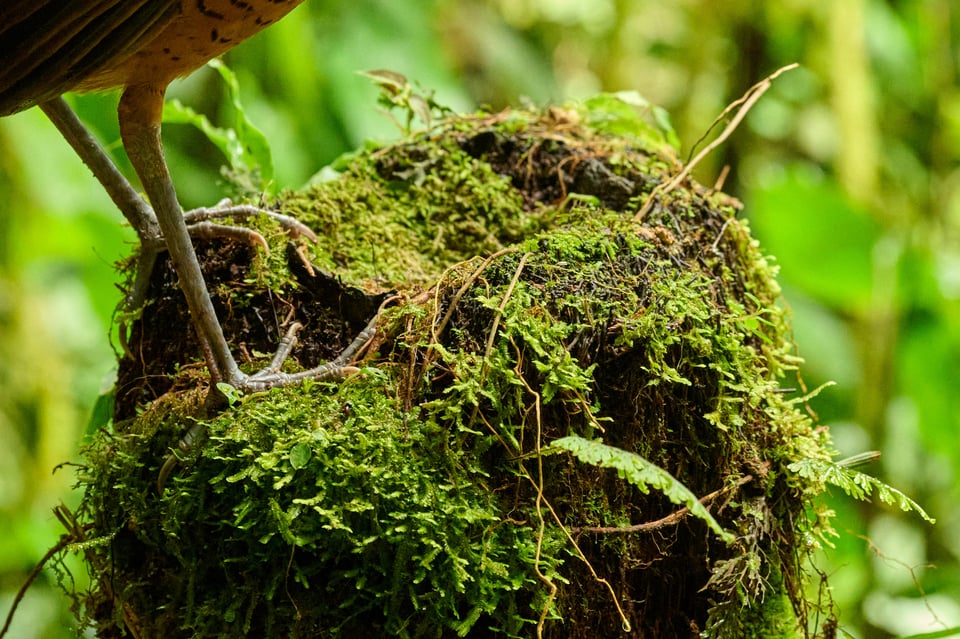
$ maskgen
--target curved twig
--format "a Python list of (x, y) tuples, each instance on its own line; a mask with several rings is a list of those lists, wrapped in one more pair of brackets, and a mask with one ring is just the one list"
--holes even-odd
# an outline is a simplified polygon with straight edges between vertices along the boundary
[[(653, 206), (658, 197), (675, 189), (684, 181), (695, 166), (705, 157), (724, 142), (738, 127), (746, 115), (760, 98), (772, 85), (772, 81), (784, 73), (798, 67), (797, 62), (780, 68), (763, 80), (752, 87), (739, 99), (728, 105), (714, 122), (718, 122), (725, 118), (735, 107), (739, 109), (721, 133), (690, 160), (677, 175), (668, 181), (660, 183), (650, 194), (644, 205), (633, 218), (637, 222), (641, 221)], [(714, 124), (708, 130), (712, 130)]]

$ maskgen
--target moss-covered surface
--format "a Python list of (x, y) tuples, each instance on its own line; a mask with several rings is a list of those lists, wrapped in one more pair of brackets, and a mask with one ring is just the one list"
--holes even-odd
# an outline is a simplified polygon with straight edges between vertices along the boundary
[[(661, 194), (642, 220), (635, 217), (655, 187), (679, 169), (653, 128), (612, 97), (578, 108), (449, 119), (396, 145), (362, 151), (342, 161), (340, 178), (285, 197), (276, 205), (316, 229), (319, 245), (293, 244), (266, 223), (271, 256), (212, 241), (199, 250), (229, 338), (238, 353), (263, 362), (293, 320), (305, 325), (288, 367), (308, 367), (335, 355), (382, 305), (378, 331), (354, 375), (338, 383), (315, 382), (237, 398), (215, 411), (204, 403), (206, 380), (168, 267), (157, 268), (149, 305), (134, 328), (118, 382), (115, 420), (87, 447), (81, 481), (84, 498), (69, 526), (95, 576), (89, 591), (77, 594), (78, 608), (101, 636), (176, 637), (486, 637), (803, 637), (807, 614), (801, 565), (817, 531), (808, 516), (820, 486), (807, 484), (786, 467), (797, 460), (829, 457), (827, 435), (803, 412), (789, 331), (772, 268), (729, 198), (692, 184)], [(196, 439), (157, 493), (159, 468), (187, 432)], [(727, 535), (682, 508), (684, 486), (696, 496)], [(569, 436), (590, 455), (551, 443)]]

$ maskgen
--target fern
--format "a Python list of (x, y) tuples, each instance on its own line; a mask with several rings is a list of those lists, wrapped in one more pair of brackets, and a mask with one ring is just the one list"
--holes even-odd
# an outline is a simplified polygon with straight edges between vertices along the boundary
[(733, 542), (733, 535), (724, 530), (692, 492), (678, 480), (665, 470), (634, 453), (604, 444), (598, 440), (591, 440), (576, 436), (567, 436), (553, 441), (550, 446), (543, 449), (544, 454), (562, 451), (569, 452), (581, 462), (598, 467), (616, 469), (620, 477), (625, 479), (646, 494), (651, 488), (662, 493), (673, 503), (687, 507), (691, 514), (703, 520), (722, 539), (728, 543)]
[(788, 470), (807, 480), (834, 485), (853, 498), (866, 502), (875, 491), (882, 503), (895, 505), (905, 512), (914, 511), (931, 524), (936, 522), (917, 503), (898, 490), (871, 476), (835, 462), (821, 459), (805, 459), (788, 465)]

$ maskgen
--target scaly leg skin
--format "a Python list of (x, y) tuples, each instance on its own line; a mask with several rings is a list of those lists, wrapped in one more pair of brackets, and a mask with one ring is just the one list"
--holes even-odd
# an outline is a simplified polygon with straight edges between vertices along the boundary
[(41, 103), (40, 107), (88, 167), (107, 192), (110, 197), (136, 232), (141, 243), (145, 245), (162, 241), (159, 227), (152, 209), (128, 182), (92, 135), (61, 96), (45, 103)]
[(157, 249), (148, 247), (163, 247), (163, 239), (153, 210), (127, 181), (94, 137), (89, 132), (62, 97), (58, 97), (39, 106), (91, 171), (137, 234), (142, 248), (138, 258), (134, 283), (125, 301), (126, 311), (135, 311), (140, 308), (145, 300), (149, 281), (157, 256)]
[[(241, 372), (228, 346), (205, 284), (196, 254), (191, 241), (163, 155), (160, 133), (160, 118), (165, 87), (151, 84), (128, 87), (124, 92), (119, 105), (120, 128), (125, 148), (151, 203), (189, 308), (211, 377), (211, 388), (221, 381), (243, 391), (256, 391), (300, 382), (306, 379), (325, 379), (340, 378), (357, 370), (345, 361), (352, 353), (349, 348), (337, 359), (309, 370), (294, 374), (281, 373), (276, 360), (265, 370), (251, 376)], [(281, 351), (288, 353), (295, 338), (295, 328), (281, 344)], [(373, 331), (368, 327), (361, 334), (365, 341)]]
[[(125, 302), (126, 310), (132, 312), (139, 310), (145, 300), (151, 274), (158, 254), (166, 248), (154, 211), (123, 176), (95, 138), (89, 132), (62, 97), (39, 105), (44, 112), (91, 171), (137, 234), (141, 245), (134, 283)], [(183, 214), (191, 237), (212, 238), (226, 238), (268, 248), (266, 241), (259, 233), (250, 229), (213, 223), (212, 220), (228, 217), (243, 218), (266, 215), (278, 223), (293, 237), (304, 236), (315, 242), (316, 237), (310, 228), (289, 216), (247, 205), (234, 206), (229, 200), (223, 200), (215, 207), (194, 209)]]

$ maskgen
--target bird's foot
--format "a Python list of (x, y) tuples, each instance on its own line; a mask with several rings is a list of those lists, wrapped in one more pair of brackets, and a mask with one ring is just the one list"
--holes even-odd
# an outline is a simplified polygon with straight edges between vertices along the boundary
[[(218, 385), (210, 389), (212, 393), (220, 393), (238, 391), (242, 393), (262, 392), (271, 388), (302, 383), (306, 380), (325, 381), (341, 379), (360, 372), (360, 368), (353, 364), (352, 360), (371, 340), (376, 330), (378, 316), (376, 315), (356, 337), (335, 359), (307, 370), (294, 373), (283, 373), (281, 368), (295, 346), (297, 341), (296, 334), (303, 326), (298, 322), (293, 323), (281, 341), (270, 363), (264, 368), (256, 373), (250, 375), (239, 373), (229, 382), (225, 382), (233, 391)], [(157, 477), (157, 491), (162, 494), (167, 480), (184, 455), (188, 455), (205, 431), (205, 426), (201, 421), (193, 425), (185, 436), (178, 442), (177, 450), (171, 450), (164, 460)]]
[[(192, 239), (224, 239), (262, 248), (265, 252), (269, 252), (269, 246), (262, 234), (252, 229), (232, 224), (222, 224), (215, 221), (226, 218), (239, 219), (250, 219), (262, 215), (275, 222), (294, 239), (303, 237), (316, 244), (317, 237), (313, 230), (292, 216), (252, 205), (234, 205), (230, 199), (223, 199), (214, 206), (197, 208), (184, 213), (183, 218)], [(158, 255), (167, 249), (159, 230), (149, 236), (141, 232), (141, 245), (136, 267), (134, 281), (125, 301), (126, 312), (137, 314), (146, 300), (149, 284)], [(130, 355), (125, 343), (126, 329), (121, 320), (120, 332), (121, 346), (126, 354)]]
[[(304, 237), (315, 243), (318, 237), (309, 227), (293, 217), (272, 210), (251, 205), (234, 205), (230, 199), (223, 199), (216, 206), (196, 208), (184, 213), (183, 218), (192, 239), (225, 239), (257, 246), (269, 251), (268, 245), (264, 237), (258, 232), (248, 228), (231, 224), (221, 224), (214, 221), (226, 218), (249, 219), (262, 215), (275, 222), (294, 239)], [(157, 237), (143, 248), (162, 252), (165, 248), (162, 237)]]
[(306, 380), (324, 380), (341, 379), (358, 372), (359, 368), (351, 363), (354, 358), (370, 341), (376, 331), (378, 316), (375, 316), (344, 350), (334, 359), (310, 369), (293, 373), (285, 373), (280, 369), (297, 342), (296, 334), (303, 326), (298, 322), (292, 324), (283, 338), (269, 365), (263, 369), (251, 375), (240, 374), (229, 384), (241, 392), (260, 392), (271, 388), (301, 383)]

